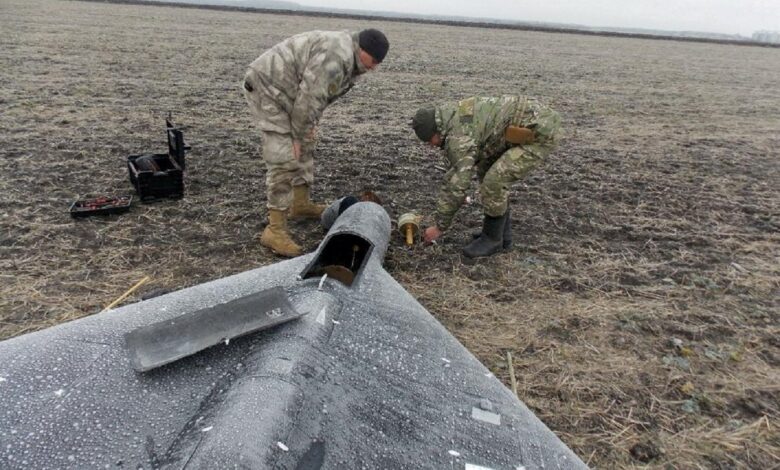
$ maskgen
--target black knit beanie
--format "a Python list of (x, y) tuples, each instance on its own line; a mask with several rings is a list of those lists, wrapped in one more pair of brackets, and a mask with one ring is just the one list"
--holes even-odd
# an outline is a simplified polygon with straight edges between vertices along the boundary
[(430, 142), (431, 138), (437, 133), (435, 118), (435, 107), (426, 107), (418, 109), (412, 120), (412, 126), (419, 139), (425, 142)]
[(381, 31), (374, 29), (364, 29), (359, 34), (358, 40), (360, 48), (362, 49), (372, 56), (377, 62), (381, 63), (385, 57), (389, 48), (389, 43), (385, 35)]
[(340, 215), (347, 209), (353, 205), (359, 202), (359, 199), (356, 197), (351, 195), (343, 198), (339, 206), (338, 213), (338, 215)]

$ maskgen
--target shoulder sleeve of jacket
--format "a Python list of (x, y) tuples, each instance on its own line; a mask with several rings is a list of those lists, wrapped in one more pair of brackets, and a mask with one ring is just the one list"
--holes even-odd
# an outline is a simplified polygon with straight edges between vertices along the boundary
[(304, 70), (303, 75), (290, 117), (292, 133), (295, 140), (300, 140), (316, 125), (328, 103), (330, 96), (339, 91), (344, 78), (345, 69), (344, 58), (332, 53), (320, 53), (310, 59)]
[(474, 173), (476, 146), (472, 138), (465, 136), (452, 136), (447, 138), (445, 149), (451, 164), (451, 168), (446, 175), (438, 196), (437, 205), (437, 212), (435, 218), (436, 225), (442, 230), (449, 228), (453, 218), (463, 203)]

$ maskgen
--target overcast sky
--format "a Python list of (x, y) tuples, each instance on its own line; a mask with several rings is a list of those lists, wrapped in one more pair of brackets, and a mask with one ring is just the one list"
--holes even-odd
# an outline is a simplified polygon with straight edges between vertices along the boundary
[(550, 1), (536, 0), (296, 0), (300, 4), (310, 6), (425, 14), (433, 14), (574, 24), (609, 27), (628, 27), (678, 31), (683, 30), (738, 34), (750, 37), (756, 30), (780, 30), (780, 0), (554, 0)]

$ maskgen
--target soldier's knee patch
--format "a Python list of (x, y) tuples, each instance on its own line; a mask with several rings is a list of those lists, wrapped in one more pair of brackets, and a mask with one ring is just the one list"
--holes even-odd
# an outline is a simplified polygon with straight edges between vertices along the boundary
[(263, 160), (270, 165), (287, 163), (294, 160), (293, 153), (292, 140), (291, 135), (272, 132), (263, 132)]

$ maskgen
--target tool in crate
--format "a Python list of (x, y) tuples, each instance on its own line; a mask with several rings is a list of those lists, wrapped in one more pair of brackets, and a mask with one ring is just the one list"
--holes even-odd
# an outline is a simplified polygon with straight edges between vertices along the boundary
[(94, 198), (78, 199), (71, 204), (70, 209), (71, 216), (75, 218), (85, 217), (95, 215), (103, 215), (123, 213), (128, 211), (132, 203), (133, 196), (101, 196)]

